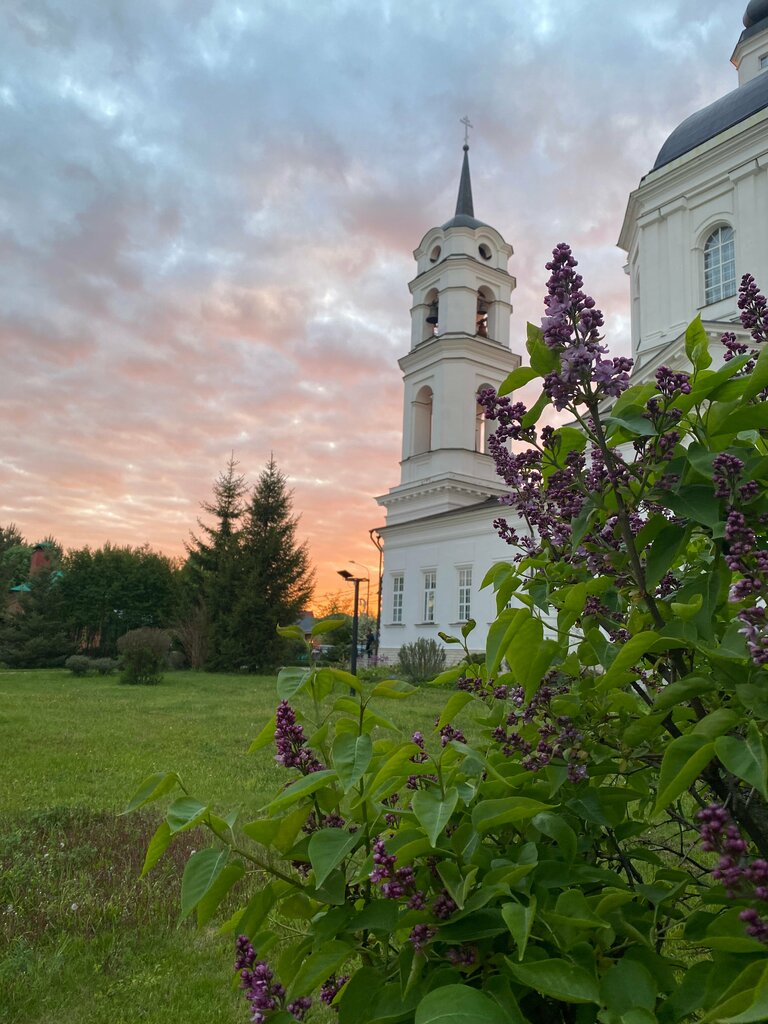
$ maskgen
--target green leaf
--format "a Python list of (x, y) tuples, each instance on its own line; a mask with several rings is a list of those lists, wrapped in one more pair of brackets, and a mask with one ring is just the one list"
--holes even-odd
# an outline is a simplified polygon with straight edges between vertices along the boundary
[(712, 679), (701, 676), (693, 675), (671, 683), (658, 692), (654, 701), (654, 708), (659, 711), (671, 708), (694, 697), (717, 690), (717, 683)]
[(305, 776), (293, 783), (280, 793), (268, 806), (269, 813), (274, 813), (278, 810), (291, 805), (301, 798), (312, 794), (338, 778), (334, 769), (325, 769)]
[(551, 813), (542, 813), (536, 815), (532, 822), (533, 826), (542, 833), (556, 842), (564, 860), (571, 861), (575, 858), (577, 849), (577, 838), (575, 833), (565, 821), (559, 815)]
[(602, 692), (614, 686), (622, 685), (625, 680), (623, 675), (641, 660), (640, 659), (650, 650), (659, 639), (659, 634), (654, 631), (642, 631), (631, 638), (622, 647), (608, 670), (602, 678), (599, 685)]
[(481, 801), (474, 806), (472, 813), (472, 823), (481, 834), (491, 831), (503, 826), (530, 819), (541, 812), (551, 810), (552, 806), (527, 797), (508, 796), (510, 797)]
[(163, 820), (156, 830), (148, 846), (140, 878), (144, 877), (154, 866), (162, 856), (170, 844), (171, 838), (171, 832), (167, 821)]
[(712, 358), (709, 352), (709, 341), (706, 331), (703, 326), (700, 314), (689, 324), (685, 334), (685, 350), (688, 358), (696, 370), (706, 369), (712, 363)]
[(371, 761), (373, 752), (373, 744), (370, 734), (364, 734), (359, 736), (349, 733), (343, 733), (336, 736), (332, 749), (333, 763), (345, 794), (362, 778)]
[(531, 367), (521, 366), (510, 373), (497, 390), (497, 396), (502, 397), (511, 394), (516, 390), (523, 387), (532, 380), (540, 376), (538, 372)]
[(535, 425), (544, 409), (550, 404), (550, 399), (546, 391), (542, 392), (532, 407), (526, 412), (521, 421), (521, 426), (525, 429)]
[(166, 817), (171, 834), (190, 829), (201, 822), (209, 808), (204, 804), (191, 797), (185, 797), (176, 801), (169, 807)]
[(448, 789), (442, 799), (439, 787), (434, 786), (429, 789), (420, 789), (415, 791), (411, 804), (414, 814), (429, 838), (430, 845), (434, 848), (437, 844), (437, 839), (442, 833), (456, 807), (458, 800), (458, 791), (454, 788)]
[(560, 364), (560, 358), (558, 353), (547, 345), (543, 338), (543, 333), (541, 328), (528, 322), (527, 327), (527, 335), (526, 348), (529, 354), (531, 368), (535, 370), (538, 376), (543, 376), (556, 370)]
[(657, 494), (656, 500), (662, 505), (669, 508), (678, 516), (702, 524), (713, 530), (720, 524), (720, 515), (719, 502), (714, 499), (711, 485), (699, 484), (682, 486), (678, 493), (668, 492), (661, 492)]
[(666, 749), (660, 770), (658, 795), (653, 814), (657, 814), (689, 788), (713, 758), (715, 750), (714, 742), (707, 740), (704, 736), (689, 734), (674, 739)]
[(768, 758), (762, 738), (754, 720), (749, 725), (746, 737), (721, 736), (715, 740), (715, 754), (727, 770), (753, 787), (768, 801)]
[(479, 990), (462, 984), (449, 984), (431, 991), (421, 1000), (416, 1008), (414, 1024), (509, 1024), (509, 1019), (497, 1002)]
[(237, 861), (225, 865), (196, 907), (197, 924), (198, 928), (202, 928), (209, 922), (224, 899), (233, 887), (245, 875), (245, 868), (241, 862)]
[[(744, 431), (765, 429), (768, 425), (768, 403), (763, 404), (742, 406), (729, 413), (721, 422), (715, 425), (712, 431), (714, 436), (721, 436), (725, 434), (736, 434)], [(716, 508), (718, 503), (714, 503)]]
[(320, 888), (331, 873), (356, 846), (360, 838), (358, 834), (350, 834), (343, 829), (333, 828), (319, 830), (311, 835), (308, 845), (308, 854), (315, 876), (315, 887)]
[(692, 598), (690, 602), (680, 602), (670, 601), (670, 607), (673, 613), (679, 618), (686, 620), (690, 620), (701, 610), (703, 602), (703, 596), (700, 592)]
[(601, 995), (604, 1005), (614, 1013), (623, 1014), (634, 1009), (643, 1009), (651, 1011), (655, 1008), (657, 993), (657, 984), (649, 970), (641, 964), (628, 958), (622, 958), (613, 965), (603, 977), (601, 985)]
[(455, 682), (464, 672), (464, 667), (460, 665), (456, 665), (442, 672), (427, 684), (433, 686), (440, 686), (449, 684)]
[(561, 959), (556, 958), (529, 963), (517, 964), (507, 958), (510, 969), (518, 981), (543, 995), (568, 1003), (600, 1003), (600, 998), (597, 980), (583, 968)]
[(273, 715), (272, 717), (259, 732), (248, 749), (249, 754), (253, 753), (269, 745), (273, 742), (276, 728), (276, 719)]
[(582, 891), (577, 889), (570, 889), (560, 893), (557, 899), (554, 912), (549, 912), (547, 919), (561, 926), (592, 929), (609, 927), (608, 922), (597, 916), (592, 912)]
[(289, 626), (277, 626), (276, 631), (282, 638), (298, 640), (306, 644), (304, 633), (298, 625), (291, 625)]
[(339, 628), (345, 624), (347, 620), (347, 616), (341, 615), (324, 619), (314, 624), (311, 630), (311, 634), (313, 637), (326, 634)]
[(473, 701), (473, 695), (465, 691), (458, 691), (449, 698), (437, 723), (436, 728), (441, 729), (447, 722), (452, 722), (454, 717), (469, 703)]
[(124, 813), (128, 813), (158, 799), (173, 790), (177, 785), (181, 785), (181, 781), (177, 773), (173, 772), (166, 773), (156, 773), (146, 778), (142, 783), (139, 789), (129, 802)]
[[(764, 1024), (768, 1017), (768, 963), (751, 964), (727, 991), (725, 1000), (708, 1012), (702, 1020), (714, 1024)], [(747, 977), (752, 983), (749, 988), (744, 987)]]
[(354, 972), (345, 986), (339, 998), (338, 1006), (339, 1014), (339, 1024), (359, 1024), (370, 1019), (371, 1008), (378, 993), (381, 989), (385, 980), (381, 972), (371, 967), (364, 966)]
[(336, 973), (354, 951), (348, 944), (339, 940), (333, 940), (323, 944), (322, 949), (313, 953), (304, 960), (290, 984), (287, 998), (291, 1000), (299, 996), (309, 994), (332, 974)]
[(376, 684), (371, 691), (371, 696), (389, 699), (404, 699), (418, 691), (418, 688), (404, 681), (392, 679), (393, 680), (384, 680)]
[(531, 895), (529, 906), (524, 906), (519, 903), (509, 903), (502, 906), (501, 910), (503, 918), (517, 946), (518, 961), (522, 961), (536, 914), (536, 897)]
[(325, 670), (333, 677), (336, 682), (339, 682), (360, 694), (363, 688), (357, 676), (343, 670), (335, 668), (329, 668)]
[(298, 667), (287, 667), (280, 670), (277, 680), (277, 694), (280, 700), (288, 700), (305, 687), (310, 677), (310, 670)]
[(213, 848), (195, 852), (186, 863), (181, 884), (181, 920), (186, 919), (195, 907), (211, 888), (219, 875), (224, 868), (229, 855), (229, 849), (223, 850)]
[(486, 656), (489, 678), (496, 675), (512, 639), (521, 627), (522, 623), (531, 617), (530, 611), (526, 608), (511, 608), (503, 610), (489, 628), (486, 650)]

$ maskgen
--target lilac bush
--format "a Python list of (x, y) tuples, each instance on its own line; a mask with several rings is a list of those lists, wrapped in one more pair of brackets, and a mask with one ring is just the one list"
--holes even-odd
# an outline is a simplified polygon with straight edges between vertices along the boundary
[[(757, 1024), (768, 1019), (768, 743), (768, 578), (768, 306), (752, 277), (744, 276), (739, 293), (742, 326), (723, 337), (723, 365), (713, 369), (706, 332), (698, 318), (686, 331), (687, 367), (663, 366), (648, 383), (632, 384), (630, 360), (607, 354), (602, 315), (583, 285), (572, 250), (562, 243), (552, 252), (542, 326), (528, 328), (529, 366), (514, 371), (500, 389), (477, 396), (496, 428), (488, 447), (508, 488), (496, 525), (511, 554), (487, 573), (499, 610), (482, 657), (470, 654), (471, 621), (443, 641), (463, 649), (463, 661), (432, 680), (447, 693), (435, 725), (418, 721), (402, 736), (385, 714), (386, 701), (412, 699), (417, 688), (395, 679), (362, 680), (333, 668), (286, 669), (277, 677), (278, 710), (252, 743), (253, 754), (274, 757), (285, 773), (283, 784), (259, 817), (242, 823), (189, 796), (174, 773), (151, 776), (131, 803), (135, 808), (181, 787), (147, 852), (148, 870), (180, 830), (206, 825), (213, 845), (190, 858), (182, 882), (182, 912), (207, 925), (223, 899), (249, 878), (252, 892), (225, 926), (237, 939), (237, 967), (254, 1022), (268, 1024), (338, 1017), (340, 1024), (659, 1024)], [(529, 409), (514, 392), (535, 378), (541, 381), (540, 397)], [(562, 427), (540, 422), (549, 408), (569, 422)]]

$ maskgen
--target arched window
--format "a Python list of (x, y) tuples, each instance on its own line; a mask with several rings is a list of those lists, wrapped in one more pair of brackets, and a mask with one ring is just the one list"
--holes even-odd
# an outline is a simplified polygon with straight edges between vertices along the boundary
[(709, 235), (704, 247), (704, 273), (705, 305), (715, 303), (736, 293), (736, 279), (734, 233), (730, 226), (720, 226)]
[(429, 290), (424, 299), (424, 303), (427, 307), (427, 311), (423, 328), (422, 340), (428, 340), (439, 334), (439, 292), (434, 288)]
[(476, 336), (487, 338), (493, 336), (489, 323), (489, 317), (493, 301), (493, 293), (486, 286), (481, 286), (478, 290), (477, 295), (476, 318)]
[[(476, 452), (487, 454), (488, 424), (486, 418), (485, 407), (478, 403), (476, 404), (475, 419), (475, 443), (474, 447)], [(487, 383), (480, 386), (477, 390), (477, 394), (491, 387)]]
[(432, 390), (427, 384), (420, 388), (412, 405), (413, 425), (413, 433), (412, 454), (416, 455), (431, 451), (432, 442), (432, 426), (433, 394)]

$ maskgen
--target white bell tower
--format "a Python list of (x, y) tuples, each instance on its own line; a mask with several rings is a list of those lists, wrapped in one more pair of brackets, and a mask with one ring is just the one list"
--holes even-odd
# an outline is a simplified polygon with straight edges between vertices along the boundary
[(485, 386), (497, 387), (520, 362), (520, 357), (511, 352), (509, 340), (512, 291), (516, 283), (506, 268), (513, 249), (495, 229), (474, 218), (468, 154), (469, 148), (465, 133), (464, 155), (455, 214), (451, 220), (428, 231), (414, 252), (418, 273), (408, 286), (413, 297), (411, 350), (399, 360), (404, 386), (403, 440), (400, 484), (376, 500), (387, 509), (387, 526), (471, 505), (505, 492), (486, 449), (485, 422), (475, 396)]

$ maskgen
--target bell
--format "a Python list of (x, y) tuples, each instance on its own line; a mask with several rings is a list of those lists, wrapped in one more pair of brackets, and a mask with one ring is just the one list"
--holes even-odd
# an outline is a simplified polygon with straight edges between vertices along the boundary
[(477, 306), (477, 310), (478, 318), (488, 315), (488, 304), (483, 300), (479, 300)]
[(430, 304), (429, 313), (426, 319), (426, 322), (431, 325), (438, 325), (438, 301), (434, 301)]

